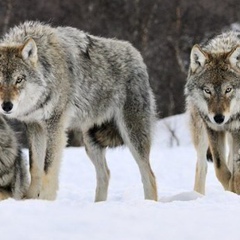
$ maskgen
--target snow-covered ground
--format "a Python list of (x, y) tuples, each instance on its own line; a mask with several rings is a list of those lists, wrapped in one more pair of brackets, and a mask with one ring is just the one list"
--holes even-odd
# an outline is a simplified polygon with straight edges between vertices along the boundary
[[(159, 198), (158, 202), (144, 200), (140, 175), (136, 164), (128, 150), (124, 148), (107, 151), (107, 158), (111, 174), (111, 178), (107, 202), (94, 203), (95, 181), (95, 171), (83, 148), (69, 148), (65, 149), (60, 176), (60, 187), (56, 201), (31, 200), (17, 201), (10, 199), (0, 202), (0, 240), (7, 240), (118, 240), (226, 240), (240, 240), (239, 228), (240, 218), (240, 197), (230, 192), (224, 191), (215, 177), (213, 166), (209, 164), (207, 183), (206, 196), (202, 196), (192, 191), (195, 171), (196, 154), (190, 142), (189, 133), (187, 129), (185, 115), (179, 115), (159, 122), (156, 130), (154, 143), (151, 154), (152, 167), (157, 178)], [(175, 132), (176, 138), (171, 138), (169, 128)]]

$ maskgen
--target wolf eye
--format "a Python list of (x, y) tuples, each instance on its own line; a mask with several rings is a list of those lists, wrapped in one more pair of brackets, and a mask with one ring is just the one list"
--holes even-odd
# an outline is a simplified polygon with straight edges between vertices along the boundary
[(205, 88), (203, 89), (205, 93), (211, 95), (211, 91), (207, 88)]
[(20, 84), (25, 78), (25, 76), (19, 76), (18, 78), (17, 76), (16, 83), (16, 84)]
[(225, 90), (225, 93), (228, 93), (232, 91), (232, 89), (233, 88), (229, 87)]

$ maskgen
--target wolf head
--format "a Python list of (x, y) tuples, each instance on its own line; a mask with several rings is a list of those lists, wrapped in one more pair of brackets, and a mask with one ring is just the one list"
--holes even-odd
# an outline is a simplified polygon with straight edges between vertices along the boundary
[(203, 49), (198, 45), (194, 45), (192, 49), (190, 57), (190, 65), (188, 77), (185, 89), (185, 93), (187, 97), (187, 101), (195, 106), (198, 110), (201, 116), (208, 122), (217, 126), (222, 126), (228, 122), (232, 118), (237, 116), (235, 115), (240, 115), (240, 46), (236, 46), (230, 51), (226, 52), (212, 53)]
[(32, 39), (28, 39), (25, 43), (21, 45), (17, 44), (5, 45), (0, 45), (0, 113), (6, 114), (11, 117), (15, 117), (30, 111), (31, 107), (32, 109), (36, 103), (41, 95), (43, 90), (43, 78), (41, 74), (37, 69), (38, 57), (36, 42)]

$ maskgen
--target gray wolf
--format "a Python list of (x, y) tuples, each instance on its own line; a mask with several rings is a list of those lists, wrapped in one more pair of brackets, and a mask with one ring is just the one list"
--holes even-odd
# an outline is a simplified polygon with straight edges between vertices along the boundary
[(71, 27), (54, 27), (38, 22), (26, 22), (9, 30), (0, 42), (0, 112), (11, 118), (15, 118), (25, 123), (29, 140), (31, 184), (27, 194), (27, 198), (55, 199), (58, 186), (58, 176), (62, 152), (66, 142), (65, 130), (73, 129), (80, 129), (83, 134), (86, 151), (95, 167), (97, 179), (95, 201), (101, 201), (106, 200), (110, 174), (105, 157), (106, 147), (114, 147), (124, 144), (128, 146), (139, 167), (144, 189), (145, 198), (157, 200), (157, 193), (155, 177), (150, 166), (149, 157), (153, 127), (155, 120), (155, 104), (153, 94), (150, 86), (146, 67), (139, 52), (128, 42), (97, 37), (93, 36)]
[(20, 199), (24, 198), (29, 186), (30, 182), (27, 163), (25, 158), (24, 158), (22, 153), (15, 133), (1, 115), (0, 118), (0, 200), (3, 200), (7, 198), (11, 197), (15, 199)]
[[(201, 46), (197, 45), (193, 46), (190, 56), (190, 64), (187, 82), (185, 87), (186, 103), (186, 108), (190, 115), (190, 122), (192, 137), (197, 153), (197, 162), (194, 189), (203, 194), (205, 193), (205, 185), (207, 169), (206, 154), (209, 145), (212, 154), (216, 176), (226, 191), (227, 190), (240, 194), (240, 33), (231, 31), (217, 36), (204, 45)], [(229, 146), (229, 151), (228, 162), (226, 158), (226, 141)]]

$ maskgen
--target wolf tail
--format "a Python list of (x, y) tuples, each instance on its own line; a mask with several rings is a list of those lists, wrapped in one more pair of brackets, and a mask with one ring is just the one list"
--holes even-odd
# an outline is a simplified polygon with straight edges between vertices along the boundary
[(89, 135), (94, 143), (99, 145), (104, 148), (109, 147), (111, 148), (123, 145), (124, 143), (122, 138), (114, 121), (112, 120), (113, 121), (106, 122), (99, 126), (100, 125), (94, 125), (88, 132)]

